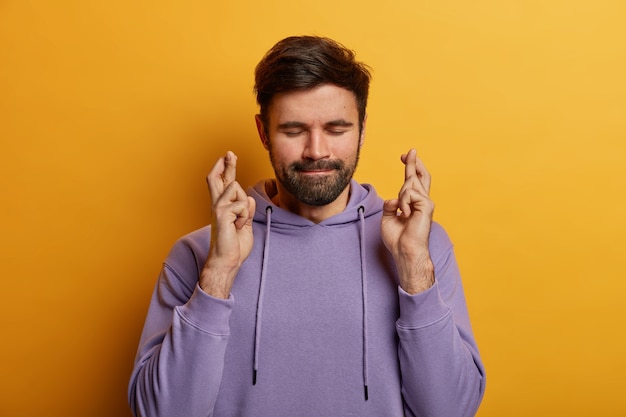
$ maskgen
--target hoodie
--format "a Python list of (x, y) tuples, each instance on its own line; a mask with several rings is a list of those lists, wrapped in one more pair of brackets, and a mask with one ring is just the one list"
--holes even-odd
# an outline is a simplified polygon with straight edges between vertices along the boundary
[(273, 204), (267, 192), (273, 183), (262, 181), (247, 192), (257, 201), (253, 223), (254, 247), (237, 275), (228, 300), (217, 299), (201, 291), (197, 280), (207, 257), (210, 240), (209, 225), (178, 239), (165, 260), (152, 297), (129, 384), (129, 400), (134, 416), (214, 417), (426, 416), (445, 417), (474, 416), (485, 390), (484, 370), (471, 329), (458, 268), (450, 240), (440, 224), (432, 224), (429, 248), (435, 268), (435, 285), (421, 294), (409, 295), (399, 287), (395, 265), (380, 236), (383, 201), (370, 186), (352, 181), (349, 203), (344, 211), (317, 224)]

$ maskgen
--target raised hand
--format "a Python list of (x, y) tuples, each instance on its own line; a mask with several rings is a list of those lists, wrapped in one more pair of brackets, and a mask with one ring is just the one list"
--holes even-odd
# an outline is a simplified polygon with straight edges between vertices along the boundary
[(434, 204), (429, 198), (430, 184), (430, 175), (417, 155), (415, 149), (411, 149), (408, 153), (402, 155), (401, 159), (405, 166), (404, 183), (399, 191), (398, 198), (385, 201), (381, 226), (382, 237), (385, 244), (394, 257), (400, 278), (400, 285), (406, 292), (413, 294), (424, 291), (434, 284), (434, 269), (429, 251), (428, 244)]
[(208, 257), (199, 280), (200, 287), (210, 295), (221, 298), (228, 298), (232, 284), (242, 263), (250, 253), (253, 243), (252, 221), (256, 206), (255, 200), (248, 196), (236, 180), (236, 170), (237, 156), (229, 150), (226, 155), (218, 160), (207, 177), (207, 181), (212, 201), (211, 232), (211, 243)]

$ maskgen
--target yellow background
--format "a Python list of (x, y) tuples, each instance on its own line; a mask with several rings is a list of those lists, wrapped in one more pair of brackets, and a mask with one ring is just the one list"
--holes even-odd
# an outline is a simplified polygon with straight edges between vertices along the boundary
[(208, 222), (209, 201), (203, 178), (217, 158), (230, 148), (240, 156), (240, 180), (245, 186), (272, 173), (254, 128), (253, 67), (278, 39), (295, 34), (318, 34), (333, 37), (357, 51), (359, 58), (373, 67), (367, 138), (357, 179), (375, 184), (385, 198), (395, 195), (403, 175), (398, 155), (414, 145), (432, 172), (436, 219), (445, 225), (456, 246), (475, 332), (488, 372), (487, 392), (479, 416), (626, 416), (626, 325), (626, 269), (624, 265), (626, 225), (626, 4), (620, 0), (475, 0), (405, 1), (321, 0), (301, 4), (293, 1), (54, 1), (0, 0), (0, 189), (1, 195), (0, 416), (127, 416), (126, 387), (147, 305), (161, 262), (175, 238)]

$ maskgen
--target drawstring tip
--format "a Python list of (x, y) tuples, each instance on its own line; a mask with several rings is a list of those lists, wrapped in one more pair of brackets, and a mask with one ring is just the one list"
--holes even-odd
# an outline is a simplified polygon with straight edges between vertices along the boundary
[(257, 377), (257, 370), (253, 370), (253, 385), (256, 385)]
[(367, 401), (369, 397), (368, 394), (368, 386), (366, 385), (364, 385), (364, 389), (365, 401)]

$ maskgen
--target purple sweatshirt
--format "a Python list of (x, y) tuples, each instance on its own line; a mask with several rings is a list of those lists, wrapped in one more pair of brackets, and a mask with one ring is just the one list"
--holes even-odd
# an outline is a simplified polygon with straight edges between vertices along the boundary
[(202, 228), (178, 240), (165, 261), (151, 301), (129, 386), (129, 401), (135, 416), (192, 417), (220, 417), (421, 416), (450, 417), (475, 415), (485, 388), (484, 370), (471, 329), (458, 268), (451, 243), (444, 230), (436, 222), (432, 225), (429, 246), (435, 269), (436, 285), (422, 293), (411, 296), (399, 287), (394, 261), (381, 240), (380, 229), (383, 203), (371, 186), (351, 182), (351, 198), (345, 211), (318, 224), (275, 206), (267, 195), (264, 181), (248, 191), (258, 204), (254, 218), (254, 248), (240, 270), (227, 301), (211, 297), (198, 287), (198, 278), (208, 254), (210, 227)]

